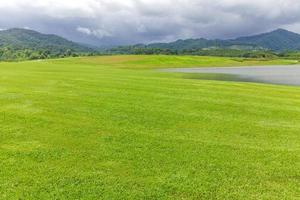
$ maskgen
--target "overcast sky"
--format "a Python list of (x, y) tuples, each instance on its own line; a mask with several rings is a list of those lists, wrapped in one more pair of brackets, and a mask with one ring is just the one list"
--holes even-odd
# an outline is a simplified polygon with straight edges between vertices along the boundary
[(0, 0), (0, 28), (5, 29), (14, 27), (29, 28), (45, 33), (54, 33), (75, 41), (97, 45), (146, 43), (160, 41), (172, 41), (178, 39), (206, 37), (204, 38), (230, 38), (264, 32), (279, 28), (284, 28), (300, 33), (300, 0)]

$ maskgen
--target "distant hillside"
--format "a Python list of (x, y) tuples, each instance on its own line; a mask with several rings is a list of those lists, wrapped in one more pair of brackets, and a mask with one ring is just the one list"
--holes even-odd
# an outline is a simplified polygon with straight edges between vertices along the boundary
[(11, 60), (24, 60), (52, 58), (66, 57), (93, 54), (95, 51), (91, 48), (81, 45), (63, 38), (56, 35), (47, 34), (43, 34), (32, 30), (15, 28), (12, 29), (0, 31), (0, 60), (10, 61)]
[(167, 49), (175, 51), (179, 51), (197, 49), (207, 50), (218, 49), (243, 50), (269, 50), (279, 52), (277, 51), (294, 50), (300, 50), (300, 35), (283, 29), (278, 29), (268, 33), (259, 34), (254, 36), (242, 37), (236, 39), (224, 40), (210, 40), (202, 38), (198, 39), (176, 40), (178, 41), (167, 43), (156, 43), (145, 45), (134, 45), (130, 48), (141, 48), (156, 49), (154, 48), (163, 49)]
[(69, 49), (76, 52), (88, 52), (92, 50), (92, 49), (86, 47), (70, 41), (56, 35), (42, 34), (38, 32), (32, 30), (16, 28), (12, 29), (0, 31), (0, 47), (10, 47), (16, 49), (29, 49), (36, 50), (48, 48), (46, 49), (53, 51), (58, 51), (65, 50)]
[(231, 40), (231, 42), (243, 43), (244, 44), (254, 44), (262, 47), (268, 49), (275, 51), (294, 50), (300, 50), (300, 34), (295, 33), (282, 29), (277, 29), (277, 30), (270, 32), (257, 35), (253, 36), (243, 37), (238, 38), (234, 40)]
[(260, 47), (254, 44), (245, 44), (238, 42), (226, 40), (210, 40), (202, 38), (200, 39), (196, 39), (178, 40), (174, 42), (168, 43), (155, 43), (147, 45), (146, 46), (146, 47), (151, 48), (161, 48), (175, 50), (197, 49), (214, 49), (218, 48), (239, 49), (259, 49)]

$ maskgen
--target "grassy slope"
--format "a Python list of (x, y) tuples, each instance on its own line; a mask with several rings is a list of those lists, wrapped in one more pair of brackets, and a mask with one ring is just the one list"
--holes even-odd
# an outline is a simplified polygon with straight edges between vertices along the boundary
[[(241, 63), (225, 58), (178, 57), (152, 56), (147, 57), (122, 56), (117, 57), (83, 58), (37, 62), (5, 63), (0, 64), (0, 199), (178, 199), (296, 199), (300, 197), (300, 101), (300, 88), (258, 84), (184, 79), (176, 74), (170, 74), (147, 70), (136, 70), (142, 68), (179, 66), (236, 65)], [(280, 64), (286, 61), (271, 61)]]
[(257, 60), (253, 59), (233, 58), (216, 57), (194, 56), (115, 56), (111, 57), (110, 55), (106, 57), (89, 57), (81, 59), (85, 62), (93, 64), (99, 64), (112, 66), (120, 68), (141, 69), (150, 69), (172, 67), (184, 67), (217, 66), (246, 66), (259, 65), (294, 64), (299, 62), (295, 60), (276, 59), (278, 60)]

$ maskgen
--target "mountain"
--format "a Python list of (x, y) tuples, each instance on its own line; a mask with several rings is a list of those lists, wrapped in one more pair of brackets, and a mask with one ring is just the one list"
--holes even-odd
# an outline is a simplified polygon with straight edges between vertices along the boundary
[(230, 45), (227, 41), (217, 40), (209, 40), (202, 38), (198, 39), (192, 39), (182, 40), (178, 40), (174, 42), (168, 43), (159, 43), (149, 44), (148, 47), (151, 48), (166, 48), (174, 50), (192, 49), (195, 48), (207, 48), (215, 46), (216, 47), (224, 47)]
[(294, 50), (300, 50), (300, 34), (295, 33), (282, 29), (277, 29), (277, 30), (270, 32), (252, 36), (245, 37), (241, 37), (230, 41), (246, 44), (254, 44), (262, 47), (268, 49), (275, 51)]
[(52, 52), (52, 53), (70, 50), (77, 53), (84, 52), (91, 52), (92, 49), (76, 43), (63, 38), (56, 35), (48, 34), (43, 34), (36, 31), (26, 29), (15, 28), (11, 29), (0, 31), (0, 48), (8, 47), (14, 49), (45, 50)]
[(300, 34), (295, 33), (282, 29), (278, 29), (271, 32), (255, 35), (254, 36), (240, 37), (235, 39), (225, 40), (210, 40), (202, 38), (198, 39), (177, 40), (177, 41), (169, 43), (156, 43), (145, 45), (136, 45), (132, 47), (157, 48), (175, 50), (205, 49), (223, 49), (246, 50), (270, 50), (275, 51), (296, 50), (300, 50)]
[(239, 49), (260, 49), (260, 47), (255, 44), (245, 44), (237, 41), (223, 40), (218, 40), (220, 39), (214, 40), (210, 40), (202, 38), (198, 39), (196, 39), (178, 40), (174, 42), (168, 43), (155, 43), (147, 45), (146, 46), (146, 47), (151, 48), (159, 48), (175, 50), (197, 49), (214, 49), (218, 48)]

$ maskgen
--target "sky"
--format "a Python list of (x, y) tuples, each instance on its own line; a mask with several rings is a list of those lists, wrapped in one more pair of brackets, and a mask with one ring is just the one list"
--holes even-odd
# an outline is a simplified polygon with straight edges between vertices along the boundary
[(300, 0), (0, 0), (0, 29), (6, 29), (15, 27), (32, 29), (45, 33), (57, 34), (71, 40), (82, 43), (87, 43), (96, 46), (125, 45), (130, 44), (159, 42), (167, 42), (182, 39), (192, 38), (225, 39), (255, 34), (273, 30), (279, 28), (283, 28), (300, 33)]

